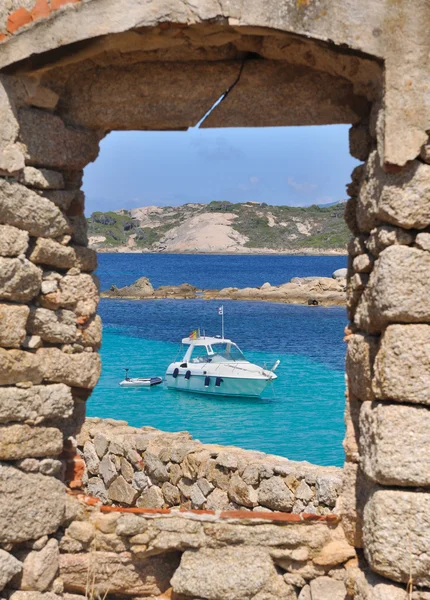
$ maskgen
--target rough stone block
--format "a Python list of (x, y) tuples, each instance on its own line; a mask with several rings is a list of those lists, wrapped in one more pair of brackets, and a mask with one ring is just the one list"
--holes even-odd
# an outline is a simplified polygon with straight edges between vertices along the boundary
[(363, 548), (362, 530), (363, 524), (363, 512), (372, 484), (365, 476), (358, 463), (346, 462), (344, 466), (343, 475), (343, 486), (340, 497), (340, 513), (342, 517), (342, 525), (347, 539), (349, 543), (357, 548)]
[(170, 586), (170, 580), (179, 562), (179, 555), (173, 552), (168, 554), (168, 558), (155, 556), (139, 560), (126, 555), (129, 553), (119, 554), (111, 552), (95, 552), (90, 553), (70, 554), (60, 554), (60, 575), (64, 583), (65, 591), (85, 593), (87, 584), (88, 572), (94, 581), (95, 593), (102, 595), (107, 594), (136, 596), (138, 597), (157, 596), (166, 591)]
[(429, 405), (430, 399), (428, 392), (430, 384), (430, 325), (420, 324), (413, 324), (409, 325), (390, 325), (383, 334), (379, 350), (375, 359), (373, 385), (374, 394), (377, 399), (401, 402), (419, 403)]
[(79, 215), (77, 216), (69, 216), (69, 222), (71, 227), (72, 237), (72, 241), (76, 244), (80, 246), (86, 247), (88, 244), (88, 234), (87, 236), (88, 226), (87, 221), (84, 215)]
[(31, 261), (37, 264), (41, 264), (66, 270), (76, 266), (76, 256), (72, 247), (63, 245), (52, 239), (42, 238), (38, 238), (28, 257)]
[(74, 202), (77, 197), (83, 196), (82, 192), (78, 190), (54, 190), (52, 191), (44, 191), (43, 196), (52, 202), (68, 215), (70, 208)]
[(410, 575), (410, 569), (415, 585), (430, 587), (430, 494), (422, 492), (406, 491), (375, 488), (364, 510), (364, 522), (363, 533), (365, 553), (366, 558), (372, 570), (381, 575), (397, 582), (408, 582)]
[(417, 247), (423, 250), (430, 251), (430, 233), (424, 232), (422, 232), (417, 235), (415, 239), (415, 243)]
[(430, 270), (430, 253), (411, 247), (396, 245), (387, 248), (381, 253), (370, 276), (369, 283), (360, 300), (355, 315), (355, 322), (358, 327), (372, 333), (381, 331), (386, 324), (394, 322), (408, 323), (421, 322), (430, 322), (430, 278), (428, 274)]
[[(414, 234), (404, 229), (390, 225), (383, 225), (378, 227), (377, 227), (371, 231), (366, 243), (367, 249), (371, 252), (373, 256), (378, 257), (381, 252), (386, 248), (392, 245), (409, 245), (413, 243), (414, 239)], [(418, 234), (422, 236), (426, 234)]]
[(43, 371), (43, 376), (46, 381), (64, 383), (73, 387), (80, 387), (88, 389), (92, 389), (96, 384), (100, 375), (101, 367), (100, 356), (96, 353), (92, 353), (66, 354), (56, 348), (41, 348), (36, 351), (36, 356), (39, 360)]
[(26, 259), (14, 258), (0, 258), (0, 299), (22, 302), (27, 302), (34, 298), (39, 293), (42, 281), (42, 272), (40, 268), (36, 266)]
[(13, 387), (0, 387), (0, 423), (15, 422), (24, 422), (30, 424), (39, 424), (46, 420), (60, 418), (64, 419), (70, 417), (73, 411), (73, 398), (70, 388), (63, 384), (54, 384), (52, 385), (40, 386), (36, 385), (25, 389)]
[(65, 217), (57, 206), (37, 193), (24, 186), (17, 183), (10, 183), (4, 180), (0, 179), (0, 221), (5, 224), (11, 225), (28, 232), (31, 236), (38, 237), (57, 237), (65, 233), (70, 233), (70, 225)]
[(78, 316), (90, 316), (96, 312), (99, 300), (99, 294), (95, 276), (84, 274), (79, 275), (67, 275), (60, 280), (59, 285), (58, 292), (54, 293), (53, 303), (58, 307), (68, 308), (75, 311)]
[(374, 361), (378, 347), (379, 338), (373, 336), (356, 333), (352, 335), (348, 338), (348, 342), (346, 360), (346, 369), (348, 381), (348, 390), (359, 399), (364, 401), (373, 399), (372, 382)]
[(148, 489), (143, 491), (139, 498), (137, 499), (136, 506), (146, 508), (162, 508), (164, 505), (164, 499), (162, 491), (160, 487), (153, 485)]
[(203, 548), (197, 551), (185, 551), (182, 556), (180, 565), (174, 574), (171, 582), (174, 592), (195, 598), (229, 598), (229, 600), (241, 600), (255, 596), (267, 586), (273, 576), (275, 567), (266, 549), (256, 547), (239, 546), (216, 549), (209, 549)]
[(357, 462), (359, 461), (359, 412), (362, 404), (351, 391), (348, 391), (347, 396), (344, 415), (346, 428), (345, 437), (343, 443), (344, 450), (348, 461)]
[(26, 326), (27, 320), (30, 310), (27, 306), (1, 303), (0, 306), (0, 346), (6, 348), (19, 348), (24, 341), (26, 336)]
[(45, 111), (34, 109), (22, 109), (19, 114), (20, 136), (22, 141), (27, 164), (34, 165), (41, 165), (52, 168), (64, 168), (74, 170), (82, 169), (90, 162), (94, 161), (99, 151), (98, 139), (95, 133), (66, 127), (63, 121), (57, 116)]
[(40, 336), (45, 341), (53, 343), (59, 343), (68, 344), (76, 341), (78, 333), (76, 322), (76, 317), (73, 311), (63, 309), (59, 309), (55, 311), (43, 308), (38, 308), (32, 307), (27, 324), (27, 331), (32, 334)]
[(281, 511), (290, 512), (293, 506), (295, 500), (294, 496), (285, 484), (284, 480), (280, 477), (272, 477), (272, 478), (264, 480), (260, 485), (258, 492), (258, 501), (261, 505), (276, 511)]
[[(360, 571), (355, 579), (354, 600), (406, 600), (405, 586), (403, 585), (396, 584), (369, 571)], [(420, 592), (414, 592), (412, 596), (412, 600), (426, 600), (420, 594)]]
[(26, 251), (28, 246), (29, 236), (28, 232), (9, 225), (0, 225), (0, 256), (9, 257), (15, 257), (24, 254)]
[(0, 548), (0, 591), (3, 590), (9, 581), (22, 570), (23, 565), (18, 559), (4, 550)]
[(84, 246), (72, 245), (75, 253), (75, 263), (82, 271), (87, 272), (91, 272), (96, 270), (97, 266), (97, 253), (93, 250)]
[(426, 407), (418, 407), (394, 404), (376, 403), (363, 403), (360, 413), (360, 444), (362, 460), (362, 467), (367, 476), (377, 482), (384, 485), (407, 486), (430, 486), (430, 448), (428, 442), (428, 434), (430, 427), (430, 409)]
[(0, 136), (0, 174), (11, 175), (15, 175), (24, 168), (24, 154), (17, 144), (15, 143), (18, 136), (19, 128), (13, 97), (11, 93), (10, 78), (3, 74), (0, 79), (0, 109), (2, 128)]
[(65, 517), (65, 507), (66, 495), (64, 485), (57, 479), (38, 474), (25, 473), (11, 466), (0, 464), (0, 542), (6, 544), (11, 542), (15, 544), (47, 535), (55, 532)]
[(126, 481), (122, 475), (119, 475), (111, 484), (108, 490), (108, 496), (110, 500), (123, 504), (132, 505), (138, 496), (139, 492)]
[(334, 507), (336, 503), (343, 482), (341, 473), (329, 473), (325, 474), (317, 475), (315, 484), (316, 490), (316, 499), (319, 504), (323, 504), (329, 507)]
[(51, 538), (41, 550), (28, 552), (23, 561), (23, 567), (21, 575), (14, 580), (15, 586), (22, 590), (27, 590), (44, 592), (49, 589), (57, 574), (59, 564), (59, 555), (58, 540)]
[(97, 349), (101, 346), (102, 334), (102, 323), (101, 319), (99, 315), (95, 315), (94, 317), (90, 319), (84, 327), (80, 328), (78, 332), (79, 338), (79, 343), (86, 347), (91, 347)]
[(26, 424), (0, 425), (0, 460), (16, 460), (24, 458), (51, 456), (59, 455), (62, 451), (63, 447), (63, 437), (61, 431), (53, 427), (31, 426)]
[(349, 149), (352, 156), (361, 161), (366, 161), (370, 152), (372, 144), (372, 139), (369, 133), (369, 130), (367, 126), (362, 124), (358, 124), (349, 129)]
[(361, 186), (358, 205), (359, 223), (361, 228), (365, 231), (370, 231), (373, 227), (368, 228), (372, 221), (376, 223), (385, 222), (409, 229), (423, 229), (430, 224), (430, 204), (428, 200), (430, 193), (430, 166), (417, 160), (411, 161), (397, 173), (384, 171), (380, 164), (378, 153), (372, 152), (366, 165), (366, 175)]
[(38, 357), (31, 353), (15, 349), (7, 350), (0, 348), (0, 385), (12, 385), (21, 382), (41, 383), (43, 376), (43, 371)]
[(64, 179), (62, 173), (46, 169), (38, 169), (34, 167), (28, 166), (24, 168), (24, 169), (20, 177), (20, 182), (27, 186), (43, 190), (58, 189), (64, 189)]
[(310, 581), (310, 590), (312, 599), (325, 600), (347, 600), (347, 592), (346, 587), (343, 581), (338, 581), (326, 576), (321, 576)]

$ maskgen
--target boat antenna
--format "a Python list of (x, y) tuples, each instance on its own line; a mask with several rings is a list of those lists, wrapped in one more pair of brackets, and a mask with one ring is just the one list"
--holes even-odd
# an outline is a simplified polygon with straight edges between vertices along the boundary
[(222, 339), (224, 339), (224, 310), (223, 305), (218, 308), (218, 313), (221, 317), (222, 331)]

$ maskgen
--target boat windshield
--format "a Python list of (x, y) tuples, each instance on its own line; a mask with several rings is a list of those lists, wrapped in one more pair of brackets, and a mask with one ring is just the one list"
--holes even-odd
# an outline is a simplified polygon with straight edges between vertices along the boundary
[(235, 344), (229, 343), (215, 343), (217, 344), (212, 344), (211, 348), (213, 353), (211, 357), (213, 362), (220, 362), (243, 361), (247, 360), (243, 354)]

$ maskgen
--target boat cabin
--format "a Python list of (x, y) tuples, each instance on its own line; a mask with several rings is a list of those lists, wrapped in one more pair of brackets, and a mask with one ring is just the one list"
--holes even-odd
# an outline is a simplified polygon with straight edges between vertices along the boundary
[(183, 359), (183, 363), (216, 363), (246, 361), (245, 357), (237, 345), (229, 339), (218, 337), (208, 337), (204, 336), (196, 339), (186, 338), (182, 339), (182, 344), (187, 347)]

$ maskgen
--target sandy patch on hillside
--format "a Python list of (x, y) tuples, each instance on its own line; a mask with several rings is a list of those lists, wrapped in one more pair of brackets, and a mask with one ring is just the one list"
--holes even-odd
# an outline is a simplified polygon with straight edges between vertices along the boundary
[(141, 227), (148, 227), (153, 228), (162, 225), (162, 221), (160, 219), (163, 209), (159, 207), (155, 206), (149, 206), (133, 209), (130, 212), (132, 217), (138, 220)]
[(106, 237), (102, 235), (94, 235), (96, 236), (91, 236), (88, 238), (88, 242), (90, 246), (94, 244), (101, 243), (105, 241), (106, 239)]
[(244, 244), (248, 241), (248, 238), (235, 231), (231, 226), (232, 221), (236, 218), (236, 215), (211, 213), (205, 213), (190, 218), (184, 223), (168, 232), (159, 243), (159, 247), (163, 247), (163, 250), (169, 252), (230, 252), (241, 249)]

